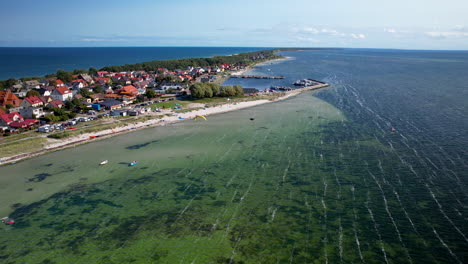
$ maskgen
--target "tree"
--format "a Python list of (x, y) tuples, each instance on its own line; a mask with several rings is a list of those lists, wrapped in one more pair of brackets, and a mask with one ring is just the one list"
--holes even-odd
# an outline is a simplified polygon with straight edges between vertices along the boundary
[(59, 79), (66, 83), (71, 81), (73, 80), (73, 76), (71, 72), (67, 72), (63, 70), (59, 69), (56, 73), (57, 79)]
[(57, 83), (56, 80), (50, 80), (49, 82), (49, 86), (56, 86)]
[(154, 90), (150, 89), (146, 89), (146, 91), (145, 96), (151, 99), (156, 97), (156, 92)]
[(88, 72), (87, 70), (83, 69), (74, 69), (73, 72), (74, 75), (83, 74), (87, 74)]
[(79, 92), (81, 96), (82, 95), (84, 97), (89, 97), (92, 93), (86, 88), (81, 88)]
[(27, 92), (26, 97), (34, 96), (38, 96), (39, 98), (40, 94), (38, 91), (34, 90), (31, 90)]
[(194, 83), (196, 84), (191, 85), (189, 89), (190, 89), (192, 96), (196, 98), (204, 98), (205, 96), (205, 86), (203, 84), (199, 83)]
[(94, 90), (95, 93), (102, 93), (103, 91), (103, 90), (102, 86), (98, 84), (98, 85), (95, 86), (93, 90)]
[(90, 67), (88, 71), (88, 74), (92, 76), (96, 75), (98, 70), (93, 67)]
[(242, 96), (244, 93), (243, 89), (241, 85), (234, 85), (233, 87), (235, 91), (235, 95), (238, 96)]
[(220, 85), (213, 83), (206, 83), (208, 84), (204, 84), (211, 89), (213, 96), (218, 96), (220, 91)]
[(11, 78), (7, 80), (4, 83), (5, 87), (8, 88), (12, 87), (13, 85), (17, 84), (17, 80), (13, 78)]

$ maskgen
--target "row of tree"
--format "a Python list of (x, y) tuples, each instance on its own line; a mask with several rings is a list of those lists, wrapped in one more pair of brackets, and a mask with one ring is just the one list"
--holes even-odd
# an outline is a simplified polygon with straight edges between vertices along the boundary
[(230, 56), (217, 56), (210, 58), (193, 58), (159, 61), (152, 61), (134, 64), (129, 64), (118, 66), (110, 66), (102, 68), (101, 70), (116, 72), (137, 70), (150, 71), (154, 71), (158, 68), (165, 68), (169, 70), (181, 69), (185, 69), (190, 66), (193, 67), (202, 67), (219, 65), (224, 64), (237, 65), (242, 64), (249, 65), (260, 60), (268, 60), (280, 57), (275, 53), (279, 50), (263, 50), (261, 51), (242, 53)]
[(209, 98), (219, 96), (217, 97), (222, 97), (243, 96), (243, 90), (242, 86), (238, 85), (232, 86), (221, 86), (217, 84), (213, 83), (196, 83), (191, 85), (189, 89), (190, 89), (191, 93), (194, 98)]

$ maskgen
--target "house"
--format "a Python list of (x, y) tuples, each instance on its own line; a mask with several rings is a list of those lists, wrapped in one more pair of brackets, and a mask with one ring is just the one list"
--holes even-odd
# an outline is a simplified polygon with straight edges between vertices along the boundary
[(62, 103), (64, 102), (59, 100), (55, 100), (50, 102), (46, 105), (51, 108), (55, 107), (57, 108), (61, 108), (66, 104)]
[(10, 91), (12, 90), (2, 90), (4, 91), (0, 91), (0, 106), (7, 107), (5, 106), (10, 105), (14, 107), (19, 107), (21, 103), (21, 101), (15, 94)]
[(37, 125), (39, 122), (39, 120), (35, 119), (27, 119), (23, 121), (15, 121), (9, 124), (11, 125), (8, 125), (12, 128), (17, 128), (15, 129), (31, 127)]
[(128, 110), (126, 109), (122, 109), (118, 110), (111, 110), (109, 114), (112, 116), (127, 116), (128, 114)]
[(95, 94), (91, 94), (90, 96), (93, 101), (93, 102), (97, 102), (101, 101), (105, 99), (105, 95), (101, 93), (97, 93)]
[(97, 76), (102, 77), (104, 77), (108, 75), (110, 73), (107, 71), (99, 71), (95, 74), (97, 74)]
[(0, 125), (3, 126), (8, 126), (13, 122), (23, 121), (25, 119), (17, 112), (11, 112), (13, 113), (5, 114), (0, 115)]
[(52, 91), (56, 88), (54, 87), (43, 87), (45, 88), (35, 89), (35, 91), (40, 92), (38, 93), (42, 96), (50, 96)]
[(54, 100), (53, 99), (51, 96), (42, 96), (39, 98), (43, 101), (44, 105), (46, 105), (50, 102)]
[(133, 96), (139, 95), (138, 94), (138, 89), (132, 85), (128, 85), (116, 90), (116, 92), (122, 95)]
[(80, 78), (85, 81), (89, 84), (93, 84), (94, 82), (93, 78), (89, 75), (87, 74), (80, 74), (79, 77)]
[(26, 96), (28, 91), (30, 90), (27, 89), (20, 89), (20, 90), (14, 93), (17, 97), (24, 97)]
[(160, 84), (159, 89), (159, 90), (163, 90), (165, 91), (169, 89), (181, 90), (187, 88), (187, 85), (182, 84), (180, 83), (168, 82), (164, 82)]
[(20, 108), (20, 113), (23, 117), (30, 118), (39, 118), (44, 116), (45, 114), (42, 107), (38, 107), (28, 106), (30, 107), (25, 107), (21, 109)]
[(29, 107), (41, 107), (45, 104), (44, 103), (39, 97), (35, 96), (31, 96), (24, 98), (24, 99), (21, 104), (21, 106), (26, 108)]
[(123, 103), (119, 101), (115, 100), (108, 100), (106, 101), (100, 102), (99, 105), (104, 108), (108, 110), (112, 110), (117, 109), (122, 107)]
[(40, 88), (40, 84), (39, 81), (35, 80), (31, 80), (29, 81), (25, 81), (24, 84), (27, 89), (33, 89)]
[(58, 87), (64, 87), (65, 85), (63, 81), (59, 79), (56, 79), (55, 82), (55, 86)]
[(54, 100), (59, 100), (64, 101), (71, 100), (73, 96), (72, 91), (70, 90), (66, 87), (58, 87), (52, 91), (51, 95)]

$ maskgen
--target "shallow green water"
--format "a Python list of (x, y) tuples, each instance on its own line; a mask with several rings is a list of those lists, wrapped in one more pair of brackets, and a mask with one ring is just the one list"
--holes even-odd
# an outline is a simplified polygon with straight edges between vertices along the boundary
[[(280, 102), (211, 117), (206, 121), (189, 121), (163, 127), (153, 128), (50, 154), (2, 168), (4, 192), (12, 193), (2, 197), (3, 213), (10, 212), (17, 222), (14, 226), (2, 228), (2, 258), (6, 261), (35, 262), (41, 259), (65, 263), (79, 263), (102, 262), (127, 263), (133, 260), (146, 263), (157, 260), (162, 263), (195, 262), (201, 263), (239, 261), (255, 263), (290, 258), (295, 247), (321, 248), (323, 244), (319, 236), (310, 237), (313, 229), (322, 230), (324, 225), (322, 201), (325, 183), (332, 179), (320, 168), (327, 163), (321, 149), (320, 125), (345, 120), (338, 110), (308, 93), (303, 96)], [(107, 158), (110, 164), (100, 168), (97, 163)], [(136, 167), (127, 167), (130, 160), (140, 160)], [(322, 254), (318, 252), (309, 252), (310, 256)], [(21, 207), (12, 213), (11, 207)], [(16, 203), (27, 204), (36, 201), (24, 207)], [(294, 225), (296, 230), (289, 230)]]

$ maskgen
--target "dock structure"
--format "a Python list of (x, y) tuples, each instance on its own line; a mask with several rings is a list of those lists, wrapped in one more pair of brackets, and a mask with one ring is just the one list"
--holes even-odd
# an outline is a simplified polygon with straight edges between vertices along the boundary
[(269, 76), (251, 75), (232, 75), (231, 78), (238, 78), (255, 79), (283, 79), (286, 77), (282, 76)]

